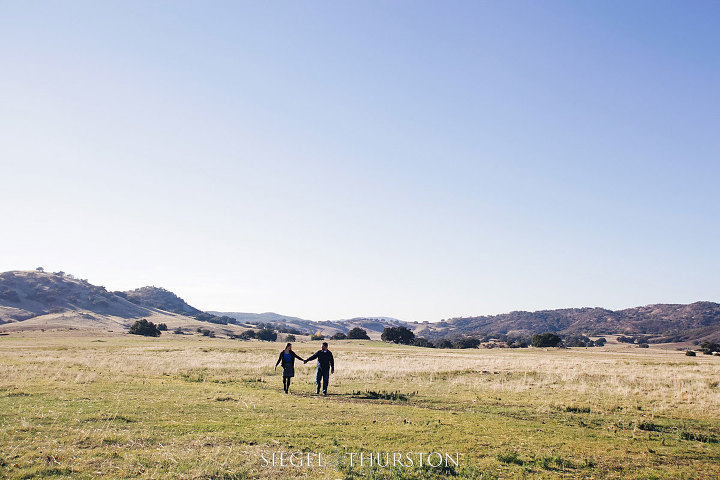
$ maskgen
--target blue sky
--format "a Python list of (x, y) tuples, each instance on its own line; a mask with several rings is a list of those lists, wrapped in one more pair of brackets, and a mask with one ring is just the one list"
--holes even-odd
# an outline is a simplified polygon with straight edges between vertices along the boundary
[(716, 2), (404, 2), (3, 2), (0, 8), (0, 210), (6, 229), (0, 237), (0, 270), (36, 268), (66, 271), (116, 291), (150, 284), (168, 288), (201, 309), (284, 313), (318, 320), (383, 315), (418, 321), (520, 310), (589, 306), (620, 308), (645, 304), (719, 300), (720, 114), (720, 5)]

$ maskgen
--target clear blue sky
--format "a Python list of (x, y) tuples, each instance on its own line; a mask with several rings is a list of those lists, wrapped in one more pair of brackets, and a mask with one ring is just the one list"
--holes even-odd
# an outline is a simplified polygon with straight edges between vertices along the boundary
[(65, 271), (115, 290), (156, 284), (172, 290), (200, 309), (255, 312), (274, 311), (316, 320), (383, 315), (418, 321), (520, 310), (589, 306), (617, 307), (720, 299), (720, 3), (699, 1), (435, 2), (160, 2), (0, 1), (0, 213), (2, 220), (0, 271), (38, 267)]

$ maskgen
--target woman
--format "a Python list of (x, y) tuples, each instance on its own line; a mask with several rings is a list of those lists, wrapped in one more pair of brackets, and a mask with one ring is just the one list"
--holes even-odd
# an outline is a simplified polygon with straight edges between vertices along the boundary
[(275, 370), (278, 365), (282, 363), (283, 373), (283, 383), (285, 394), (289, 393), (289, 387), (291, 382), (291, 378), (294, 377), (294, 362), (296, 358), (302, 361), (306, 361), (298, 356), (292, 349), (292, 343), (287, 343), (285, 350), (281, 351), (275, 367)]

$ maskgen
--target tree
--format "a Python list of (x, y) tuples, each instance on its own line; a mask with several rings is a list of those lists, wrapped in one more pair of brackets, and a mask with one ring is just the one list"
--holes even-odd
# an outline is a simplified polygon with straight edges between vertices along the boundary
[(386, 342), (390, 342), (398, 344), (411, 344), (415, 336), (413, 332), (407, 328), (403, 326), (399, 326), (397, 327), (386, 327), (383, 332), (381, 336), (382, 341)]
[(276, 341), (277, 339), (277, 333), (274, 331), (268, 328), (263, 328), (256, 333), (256, 338), (260, 340), (267, 341)]
[(435, 343), (436, 348), (447, 349), (453, 348), (453, 345), (451, 341), (447, 339), (441, 339)]
[(291, 334), (287, 334), (285, 339), (287, 343), (288, 342), (295, 342), (296, 340), (296, 339), (295, 335)]
[(156, 327), (161, 331), (167, 331), (168, 329), (167, 325), (165, 323), (161, 323)]
[(42, 267), (37, 267), (36, 270), (37, 271), (42, 273), (43, 271), (44, 273), (44, 268)]
[(129, 334), (148, 336), (156, 337), (161, 335), (161, 333), (157, 326), (152, 322), (150, 322), (146, 319), (142, 319), (137, 321), (130, 327)]
[(324, 340), (325, 338), (321, 331), (319, 329), (316, 333), (311, 335), (310, 340), (314, 340), (312, 341), (319, 340)]
[(560, 337), (550, 332), (545, 333), (533, 335), (531, 343), (533, 347), (557, 347), (561, 341)]
[(355, 327), (350, 330), (347, 335), (348, 340), (349, 339), (357, 339), (370, 340), (370, 338), (367, 333), (366, 330), (358, 327)]
[(337, 332), (330, 338), (333, 340), (343, 340), (349, 338), (342, 332)]

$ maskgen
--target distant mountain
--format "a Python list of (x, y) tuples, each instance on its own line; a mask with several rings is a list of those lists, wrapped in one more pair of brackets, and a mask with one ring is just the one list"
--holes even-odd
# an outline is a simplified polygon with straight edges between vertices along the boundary
[(164, 310), (170, 312), (186, 315), (196, 315), (202, 313), (202, 311), (191, 306), (175, 294), (163, 288), (151, 286), (148, 286), (137, 289), (123, 292), (113, 292), (118, 295), (137, 305)]
[(235, 319), (239, 322), (252, 324), (265, 323), (301, 322), (312, 322), (309, 320), (305, 320), (300, 318), (278, 314), (273, 312), (257, 313), (229, 312), (210, 311), (206, 312), (218, 316), (227, 316)]
[(536, 311), (532, 312), (518, 311), (500, 315), (456, 318), (434, 323), (425, 323), (416, 328), (416, 333), (431, 338), (466, 335), (530, 334), (544, 332), (553, 332), (565, 334), (602, 335), (614, 334), (637, 335), (648, 335), (656, 337), (656, 341), (677, 342), (699, 339), (720, 339), (720, 304), (709, 302), (698, 302), (687, 305), (679, 304), (658, 304), (615, 311), (601, 308), (578, 308)]
[(220, 316), (224, 315), (246, 324), (271, 323), (278, 326), (296, 330), (305, 334), (312, 334), (319, 331), (327, 337), (339, 332), (346, 333), (353, 328), (357, 327), (365, 329), (370, 337), (374, 339), (379, 339), (385, 327), (398, 326), (410, 326), (415, 324), (388, 317), (362, 317), (340, 320), (315, 321), (269, 312), (259, 314), (235, 312), (226, 312), (210, 311), (209, 313)]
[(508, 335), (530, 336), (536, 333), (551, 332), (568, 335), (573, 334), (597, 336), (615, 334), (652, 336), (655, 342), (683, 342), (695, 340), (705, 340), (720, 341), (720, 304), (709, 302), (697, 302), (689, 305), (673, 304), (658, 304), (615, 311), (597, 307), (576, 308), (534, 311), (517, 311), (499, 315), (453, 318), (437, 322), (408, 322), (386, 317), (361, 317), (343, 320), (313, 321), (271, 313), (257, 314), (225, 312), (209, 312), (218, 315), (226, 315), (247, 323), (265, 322), (296, 329), (305, 333), (321, 332), (324, 336), (330, 336), (338, 332), (346, 333), (355, 326), (365, 329), (371, 338), (378, 339), (385, 327), (404, 326), (412, 330), (418, 336), (434, 339), (467, 336), (493, 336)]

